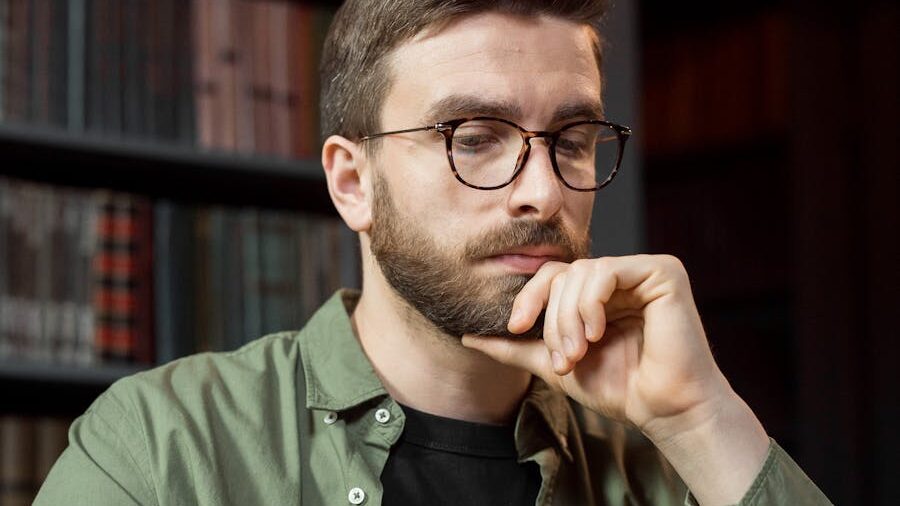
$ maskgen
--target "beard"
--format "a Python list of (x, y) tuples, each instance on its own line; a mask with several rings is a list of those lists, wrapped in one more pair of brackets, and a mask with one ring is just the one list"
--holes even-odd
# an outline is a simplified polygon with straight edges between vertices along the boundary
[(517, 247), (549, 245), (560, 248), (565, 262), (586, 257), (589, 249), (589, 239), (586, 233), (579, 239), (564, 228), (558, 217), (548, 222), (541, 222), (531, 219), (517, 219), (496, 227), (467, 240), (459, 252), (439, 246), (432, 236), (419, 228), (415, 222), (398, 212), (386, 180), (375, 170), (374, 181), (373, 218), (370, 234), (372, 252), (385, 278), (396, 293), (428, 321), (445, 334), (458, 338), (465, 334), (527, 338), (541, 338), (543, 328), (543, 310), (534, 327), (522, 334), (512, 334), (507, 328), (514, 299), (533, 275), (510, 273), (479, 275), (474, 268), (477, 262)]

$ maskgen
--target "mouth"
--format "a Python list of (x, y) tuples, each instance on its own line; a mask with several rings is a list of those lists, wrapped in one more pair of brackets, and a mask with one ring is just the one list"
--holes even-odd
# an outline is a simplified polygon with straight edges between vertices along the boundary
[(484, 258), (487, 263), (501, 266), (512, 272), (522, 274), (533, 274), (537, 272), (542, 265), (550, 261), (564, 261), (565, 254), (563, 250), (557, 247), (551, 246), (531, 246), (515, 248)]

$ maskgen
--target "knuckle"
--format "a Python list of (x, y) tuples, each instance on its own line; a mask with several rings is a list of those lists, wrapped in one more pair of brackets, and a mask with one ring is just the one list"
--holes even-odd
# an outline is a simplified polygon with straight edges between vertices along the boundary
[(688, 276), (686, 268), (681, 260), (673, 255), (665, 254), (663, 255), (658, 255), (659, 259), (658, 259), (665, 273), (672, 279), (682, 283), (688, 283)]
[(612, 260), (608, 257), (599, 257), (601, 258), (594, 259), (591, 265), (594, 272), (598, 274), (609, 273), (612, 269)]
[(556, 291), (562, 289), (566, 281), (567, 277), (565, 273), (560, 273), (553, 278), (551, 282), (551, 290)]

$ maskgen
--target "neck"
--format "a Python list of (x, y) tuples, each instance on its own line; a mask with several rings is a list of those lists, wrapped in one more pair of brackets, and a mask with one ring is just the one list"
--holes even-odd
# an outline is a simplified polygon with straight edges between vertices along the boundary
[(373, 272), (369, 265), (364, 267), (368, 274), (361, 297), (352, 317), (355, 330), (365, 352), (389, 394), (397, 401), (418, 410), (445, 417), (474, 422), (497, 424), (512, 423), (531, 380), (531, 374), (526, 371), (501, 364), (478, 351), (463, 347), (458, 338), (444, 334), (395, 293), (380, 274), (380, 270)]

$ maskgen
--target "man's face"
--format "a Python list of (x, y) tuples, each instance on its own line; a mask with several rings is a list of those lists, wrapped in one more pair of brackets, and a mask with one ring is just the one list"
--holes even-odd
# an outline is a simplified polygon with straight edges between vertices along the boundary
[[(431, 131), (387, 137), (372, 164), (374, 201), (370, 244), (386, 280), (406, 301), (447, 334), (457, 336), (466, 333), (505, 335), (513, 299), (542, 263), (551, 260), (569, 261), (586, 256), (593, 194), (566, 189), (553, 172), (545, 141), (535, 139), (529, 159), (518, 179), (504, 188), (487, 191), (468, 188), (457, 181), (450, 170), (441, 135)], [(491, 13), (466, 18), (435, 34), (425, 33), (397, 49), (392, 58), (392, 86), (382, 109), (383, 130), (405, 129), (468, 116), (487, 115), (513, 120), (529, 130), (552, 130), (569, 121), (595, 116), (600, 102), (600, 80), (588, 28), (550, 17), (524, 19)]]

